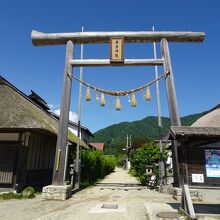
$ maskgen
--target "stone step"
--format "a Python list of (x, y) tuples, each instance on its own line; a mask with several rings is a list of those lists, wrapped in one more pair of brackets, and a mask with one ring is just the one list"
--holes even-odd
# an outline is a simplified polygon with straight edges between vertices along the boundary
[(147, 214), (148, 219), (151, 220), (167, 220), (165, 219), (173, 220), (171, 219), (180, 220), (184, 220), (184, 217), (179, 214), (178, 215), (178, 210), (173, 208), (170, 204), (162, 203), (144, 203)]

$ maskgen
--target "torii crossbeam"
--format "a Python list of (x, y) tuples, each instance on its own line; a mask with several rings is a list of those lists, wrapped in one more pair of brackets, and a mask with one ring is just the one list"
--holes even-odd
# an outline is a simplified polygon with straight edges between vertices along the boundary
[(33, 45), (38, 46), (56, 45), (65, 44), (70, 40), (75, 44), (105, 43), (109, 43), (111, 37), (124, 37), (125, 43), (129, 43), (154, 42), (160, 42), (164, 37), (167, 41), (172, 42), (201, 42), (204, 40), (205, 34), (204, 32), (183, 32), (161, 31), (142, 31), (134, 32), (130, 31), (118, 32), (84, 32), (62, 33), (44, 33), (33, 30), (31, 34), (32, 40)]

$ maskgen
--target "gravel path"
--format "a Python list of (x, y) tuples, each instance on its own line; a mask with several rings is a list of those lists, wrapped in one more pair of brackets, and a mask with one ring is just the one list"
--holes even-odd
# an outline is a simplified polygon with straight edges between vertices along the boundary
[[(124, 170), (117, 168), (114, 173), (111, 174), (94, 186), (83, 190), (75, 194), (68, 201), (47, 201), (42, 199), (41, 195), (38, 195), (37, 198), (28, 200), (18, 200), (0, 201), (0, 220), (21, 220), (33, 220), (31, 219), (40, 220), (81, 220), (122, 220), (124, 219), (129, 220), (147, 220), (144, 203), (149, 202), (174, 202), (170, 195), (164, 194), (161, 197), (161, 194), (155, 191), (150, 190), (145, 187), (141, 186), (136, 178), (131, 176)], [(117, 209), (110, 209), (109, 205), (117, 207)], [(107, 208), (100, 208), (103, 204), (107, 205)]]

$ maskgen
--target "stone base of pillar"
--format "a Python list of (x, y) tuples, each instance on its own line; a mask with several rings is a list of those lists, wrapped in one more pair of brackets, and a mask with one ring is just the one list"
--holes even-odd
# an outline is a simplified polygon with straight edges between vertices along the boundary
[(52, 185), (48, 185), (48, 186), (43, 187), (43, 189), (42, 193), (43, 199), (50, 200), (66, 200), (70, 198), (72, 193), (72, 187), (71, 185), (59, 186)]

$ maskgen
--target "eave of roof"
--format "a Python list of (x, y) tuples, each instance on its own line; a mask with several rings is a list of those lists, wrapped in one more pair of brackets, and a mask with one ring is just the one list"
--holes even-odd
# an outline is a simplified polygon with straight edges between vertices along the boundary
[(171, 126), (170, 129), (170, 138), (173, 139), (179, 138), (182, 137), (195, 137), (212, 138), (220, 138), (220, 127), (198, 127), (180, 126)]
[[(77, 144), (78, 142), (78, 137), (74, 134), (68, 129), (68, 138), (70, 142)], [(81, 147), (85, 147), (85, 148), (89, 149), (88, 145), (80, 139), (80, 142), (79, 143)]]

